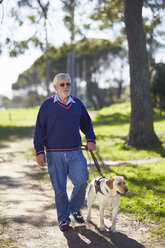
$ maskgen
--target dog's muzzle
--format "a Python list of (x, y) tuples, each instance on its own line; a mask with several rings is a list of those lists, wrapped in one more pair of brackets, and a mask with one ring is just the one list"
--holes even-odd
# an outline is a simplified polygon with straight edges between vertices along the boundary
[(126, 192), (127, 194), (128, 188), (125, 187), (124, 192), (125, 193), (122, 193), (118, 191), (117, 192), (119, 195), (124, 196), (125, 196)]

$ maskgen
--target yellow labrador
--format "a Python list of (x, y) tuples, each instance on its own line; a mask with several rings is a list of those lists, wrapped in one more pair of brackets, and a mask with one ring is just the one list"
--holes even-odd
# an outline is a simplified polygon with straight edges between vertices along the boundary
[(95, 179), (90, 183), (89, 188), (87, 194), (87, 204), (88, 208), (87, 221), (91, 221), (91, 207), (93, 203), (97, 196), (97, 198), (99, 203), (100, 217), (100, 230), (105, 230), (104, 221), (104, 211), (106, 207), (112, 206), (113, 210), (112, 211), (112, 223), (111, 230), (112, 232), (116, 232), (116, 222), (118, 210), (118, 208), (120, 196), (124, 196), (128, 190), (126, 186), (125, 185), (124, 177), (122, 176), (116, 176), (108, 178), (104, 177)]

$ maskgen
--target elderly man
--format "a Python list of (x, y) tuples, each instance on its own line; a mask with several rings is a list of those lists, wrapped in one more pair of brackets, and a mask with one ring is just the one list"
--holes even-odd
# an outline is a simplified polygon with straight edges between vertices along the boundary
[[(53, 96), (45, 100), (42, 104), (39, 111), (36, 123), (34, 135), (34, 145), (36, 152), (36, 157), (37, 163), (41, 166), (45, 166), (45, 157), (44, 146), (46, 149), (46, 155), (48, 167), (48, 170), (53, 188), (55, 193), (55, 200), (60, 231), (65, 231), (69, 229), (70, 218), (69, 217), (71, 213), (77, 223), (83, 223), (84, 219), (80, 211), (84, 201), (88, 177), (87, 163), (80, 147), (82, 144), (79, 129), (85, 134), (87, 142), (87, 149), (93, 151), (96, 149), (95, 140), (95, 136), (89, 115), (83, 103), (77, 98), (70, 95), (71, 85), (71, 80), (68, 74), (60, 73), (54, 77), (54, 88), (57, 93)], [(73, 188), (69, 201), (66, 189), (67, 181), (67, 175), (73, 183)]]

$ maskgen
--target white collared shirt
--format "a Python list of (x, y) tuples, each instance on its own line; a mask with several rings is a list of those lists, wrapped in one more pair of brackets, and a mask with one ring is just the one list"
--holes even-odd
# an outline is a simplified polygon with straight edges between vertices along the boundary
[[(60, 98), (59, 98), (57, 94), (56, 94), (54, 98), (54, 103), (57, 101), (61, 102), (60, 103), (64, 104)], [(75, 102), (71, 96), (69, 96), (68, 99), (66, 106), (67, 105), (72, 102), (72, 103), (76, 103)]]

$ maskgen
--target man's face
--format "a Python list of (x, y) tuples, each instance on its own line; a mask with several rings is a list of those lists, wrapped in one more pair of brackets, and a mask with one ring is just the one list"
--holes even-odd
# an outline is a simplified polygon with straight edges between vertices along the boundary
[(67, 98), (70, 94), (71, 90), (70, 82), (66, 81), (68, 80), (64, 78), (59, 78), (57, 83), (58, 84), (54, 85), (54, 87), (59, 97), (63, 98)]

